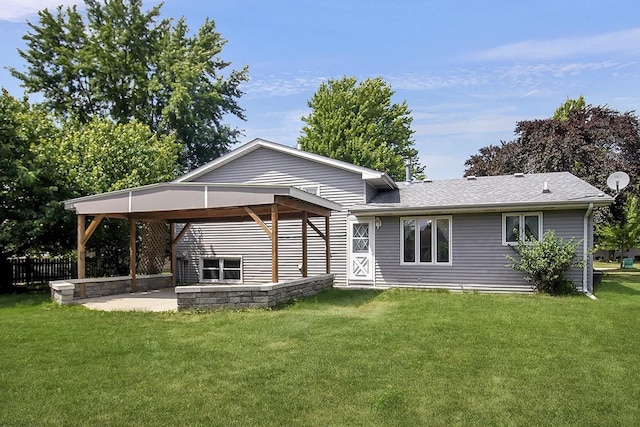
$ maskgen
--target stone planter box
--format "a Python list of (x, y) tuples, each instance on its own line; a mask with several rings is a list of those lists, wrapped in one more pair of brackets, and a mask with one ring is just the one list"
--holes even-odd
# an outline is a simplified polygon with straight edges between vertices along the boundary
[(334, 274), (316, 276), (269, 284), (253, 285), (242, 284), (238, 285), (211, 285), (179, 286), (175, 288), (179, 310), (191, 309), (210, 310), (224, 308), (272, 308), (289, 302), (296, 299), (310, 296), (332, 287), (334, 282)]

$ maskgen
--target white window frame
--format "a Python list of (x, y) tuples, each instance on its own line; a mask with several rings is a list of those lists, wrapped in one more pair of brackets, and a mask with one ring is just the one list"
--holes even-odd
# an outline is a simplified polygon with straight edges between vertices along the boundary
[[(444, 216), (423, 216), (401, 217), (400, 220), (400, 265), (427, 265), (450, 266), (452, 265), (452, 231), (453, 225), (452, 216)], [(430, 262), (420, 262), (420, 239), (416, 237), (419, 235), (417, 228), (420, 220), (431, 220), (433, 223), (433, 230), (431, 234), (431, 245), (432, 249), (431, 260)], [(437, 221), (447, 219), (449, 223), (448, 238), (449, 248), (448, 258), (448, 262), (437, 262)], [(411, 220), (415, 221), (416, 227), (415, 252), (415, 260), (412, 262), (404, 262), (404, 221)]]
[(542, 238), (543, 234), (543, 212), (511, 212), (507, 213), (503, 213), (502, 216), (501, 226), (502, 228), (502, 246), (517, 246), (518, 242), (507, 242), (506, 223), (507, 217), (518, 216), (519, 218), (519, 240), (524, 240), (525, 236), (525, 226), (524, 228), (525, 221), (525, 217), (530, 216), (538, 216), (538, 239)]
[[(199, 262), (199, 271), (200, 283), (242, 283), (243, 279), (243, 260), (242, 256), (225, 255), (223, 256), (201, 256)], [(239, 273), (240, 271), (240, 279), (224, 279), (224, 264), (225, 260), (239, 260), (240, 262)], [(204, 260), (219, 260), (219, 279), (204, 279)], [(227, 270), (238, 270), (238, 268), (231, 268), (231, 267)]]
[[(311, 184), (307, 185), (304, 185), (296, 186), (297, 189), (301, 190), (314, 195), (319, 196), (320, 196), (320, 185), (318, 184)], [(314, 191), (310, 190), (314, 189)]]

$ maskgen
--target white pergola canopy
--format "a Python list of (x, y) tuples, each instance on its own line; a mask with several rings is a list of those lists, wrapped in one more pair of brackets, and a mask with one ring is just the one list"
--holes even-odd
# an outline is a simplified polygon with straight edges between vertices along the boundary
[[(341, 210), (341, 205), (295, 188), (286, 186), (234, 184), (210, 184), (182, 182), (157, 184), (95, 195), (65, 201), (65, 208), (76, 212), (78, 216), (78, 278), (85, 278), (85, 248), (87, 242), (103, 218), (116, 218), (130, 221), (130, 271), (132, 288), (135, 292), (135, 234), (137, 221), (165, 222), (171, 224), (172, 274), (176, 272), (176, 246), (193, 222), (225, 222), (256, 221), (272, 240), (272, 282), (278, 282), (278, 219), (300, 219), (302, 223), (302, 273), (305, 278), (307, 274), (307, 225), (325, 240), (326, 250), (326, 272), (330, 271), (329, 217), (332, 211)], [(324, 233), (308, 220), (312, 217), (325, 217)], [(186, 224), (179, 234), (175, 234), (175, 223)], [(86, 226), (86, 217), (94, 217), (90, 224)], [(264, 223), (271, 220), (271, 229)]]

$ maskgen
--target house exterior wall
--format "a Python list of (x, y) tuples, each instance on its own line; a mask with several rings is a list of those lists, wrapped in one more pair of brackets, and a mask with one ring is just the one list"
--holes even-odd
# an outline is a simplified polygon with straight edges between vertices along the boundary
[(368, 203), (378, 194), (378, 190), (374, 187), (371, 185), (367, 183), (365, 183), (365, 188), (366, 190), (364, 204)]
[[(320, 196), (344, 206), (341, 212), (332, 212), (330, 221), (331, 255), (331, 273), (335, 273), (335, 284), (346, 284), (346, 215), (349, 207), (363, 202), (365, 187), (361, 175), (266, 148), (259, 148), (194, 180), (194, 182), (260, 184), (303, 186), (320, 185)], [(254, 222), (216, 224), (194, 224), (178, 245), (178, 253), (185, 252), (189, 254), (187, 265), (180, 263), (177, 280), (186, 283), (199, 283), (199, 261), (201, 256), (242, 256), (243, 278), (244, 283), (263, 283), (271, 280), (271, 243), (265, 232)], [(301, 220), (279, 221), (279, 276), (283, 279), (293, 279), (301, 276), (298, 266), (302, 261)], [(309, 227), (308, 232), (308, 274), (325, 274), (325, 242)], [(315, 218), (311, 221), (324, 233), (324, 218)]]
[[(509, 266), (506, 256), (515, 254), (512, 247), (502, 245), (502, 212), (475, 214), (457, 214), (452, 216), (452, 234), (451, 238), (452, 250), (451, 265), (400, 265), (400, 217), (382, 217), (382, 227), (376, 230), (375, 239), (375, 279), (376, 285), (390, 286), (401, 285), (438, 287), (440, 285), (471, 284), (507, 287), (517, 291), (520, 286), (524, 292), (528, 286), (523, 279), (523, 273), (515, 271)], [(580, 210), (543, 212), (543, 230), (555, 229), (557, 237), (582, 239), (584, 211)], [(571, 280), (578, 286), (582, 286), (582, 269), (572, 269), (566, 277)], [(582, 244), (577, 253), (578, 258), (582, 258)]]

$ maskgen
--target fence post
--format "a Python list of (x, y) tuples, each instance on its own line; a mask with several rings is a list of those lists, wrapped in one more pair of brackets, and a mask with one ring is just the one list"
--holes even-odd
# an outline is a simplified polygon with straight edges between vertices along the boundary
[(31, 284), (32, 282), (32, 261), (31, 259), (28, 255), (25, 259), (25, 283), (27, 284)]

